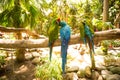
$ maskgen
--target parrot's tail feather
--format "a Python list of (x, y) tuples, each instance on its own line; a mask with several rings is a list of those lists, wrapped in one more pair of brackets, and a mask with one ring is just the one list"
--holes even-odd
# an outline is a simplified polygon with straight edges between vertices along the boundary
[(51, 45), (50, 48), (49, 59), (51, 62), (52, 55), (52, 51), (53, 47)]
[(87, 46), (87, 43), (85, 37), (83, 40), (85, 45)]
[(62, 61), (62, 69), (64, 75), (65, 73), (65, 66), (67, 62), (67, 51), (68, 45), (65, 45), (61, 47), (62, 55), (61, 53)]
[(94, 43), (92, 39), (92, 50), (95, 55), (94, 47)]

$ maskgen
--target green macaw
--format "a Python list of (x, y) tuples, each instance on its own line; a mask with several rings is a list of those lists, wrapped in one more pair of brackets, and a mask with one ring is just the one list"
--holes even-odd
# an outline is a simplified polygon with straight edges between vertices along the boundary
[(49, 59), (51, 62), (52, 52), (55, 41), (58, 39), (59, 28), (59, 26), (56, 21), (56, 20), (53, 20), (51, 25), (48, 30), (49, 44), (48, 43), (50, 50), (49, 56), (50, 55)]

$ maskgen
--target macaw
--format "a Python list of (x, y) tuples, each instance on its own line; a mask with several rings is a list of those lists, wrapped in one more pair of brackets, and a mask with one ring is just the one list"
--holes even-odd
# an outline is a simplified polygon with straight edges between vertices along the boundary
[(49, 55), (49, 59), (51, 62), (52, 52), (55, 41), (58, 39), (59, 28), (59, 25), (57, 24), (56, 19), (52, 21), (52, 25), (50, 26), (48, 30), (49, 44), (48, 43), (50, 50)]
[(93, 38), (94, 32), (94, 28), (91, 23), (90, 20), (85, 20), (81, 22), (80, 27), (80, 35), (83, 40), (83, 41), (86, 46), (88, 41), (88, 45), (90, 49), (90, 53), (91, 52), (95, 53), (94, 48), (94, 43)]
[(95, 68), (94, 55), (95, 54), (94, 47), (93, 34), (94, 36), (94, 29), (92, 25), (91, 26), (91, 22), (89, 22), (89, 19), (88, 21), (84, 21), (80, 24), (82, 24), (80, 27), (80, 35), (83, 40), (83, 41), (85, 44), (86, 46), (88, 41), (89, 51), (90, 49), (90, 55), (92, 64), (92, 68)]
[(84, 22), (83, 21), (84, 29), (84, 33), (85, 35), (84, 42), (86, 45), (86, 41), (87, 39), (90, 50), (90, 54), (91, 52), (95, 53), (94, 48), (94, 47), (93, 34), (92, 33), (89, 26)]
[(60, 34), (61, 46), (61, 50), (62, 64), (62, 73), (65, 74), (65, 66), (67, 62), (67, 54), (68, 44), (70, 39), (71, 31), (70, 27), (65, 21), (61, 21), (59, 18), (57, 21), (59, 24), (59, 26), (61, 26), (60, 30)]

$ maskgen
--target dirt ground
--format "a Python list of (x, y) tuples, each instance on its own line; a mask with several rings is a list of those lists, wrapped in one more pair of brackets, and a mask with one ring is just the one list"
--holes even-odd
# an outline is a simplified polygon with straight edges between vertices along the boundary
[(31, 61), (26, 61), (22, 63), (16, 63), (15, 61), (13, 65), (12, 63), (6, 66), (4, 70), (3, 68), (0, 74), (0, 80), (36, 80), (34, 75), (35, 71), (35, 67), (34, 63), (33, 65)]

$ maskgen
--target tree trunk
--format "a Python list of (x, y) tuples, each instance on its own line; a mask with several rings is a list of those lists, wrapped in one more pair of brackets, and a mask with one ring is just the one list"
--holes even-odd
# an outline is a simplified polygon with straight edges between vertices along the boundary
[[(17, 49), (15, 53), (16, 53), (16, 58), (17, 62), (23, 62), (25, 59), (25, 54), (24, 56), (25, 52), (25, 48), (21, 48)], [(21, 32), (19, 32), (16, 34), (16, 38), (19, 40), (22, 40), (22, 36)]]
[(109, 0), (104, 0), (103, 3), (103, 21), (106, 22), (108, 21), (109, 11), (108, 13), (109, 7)]

